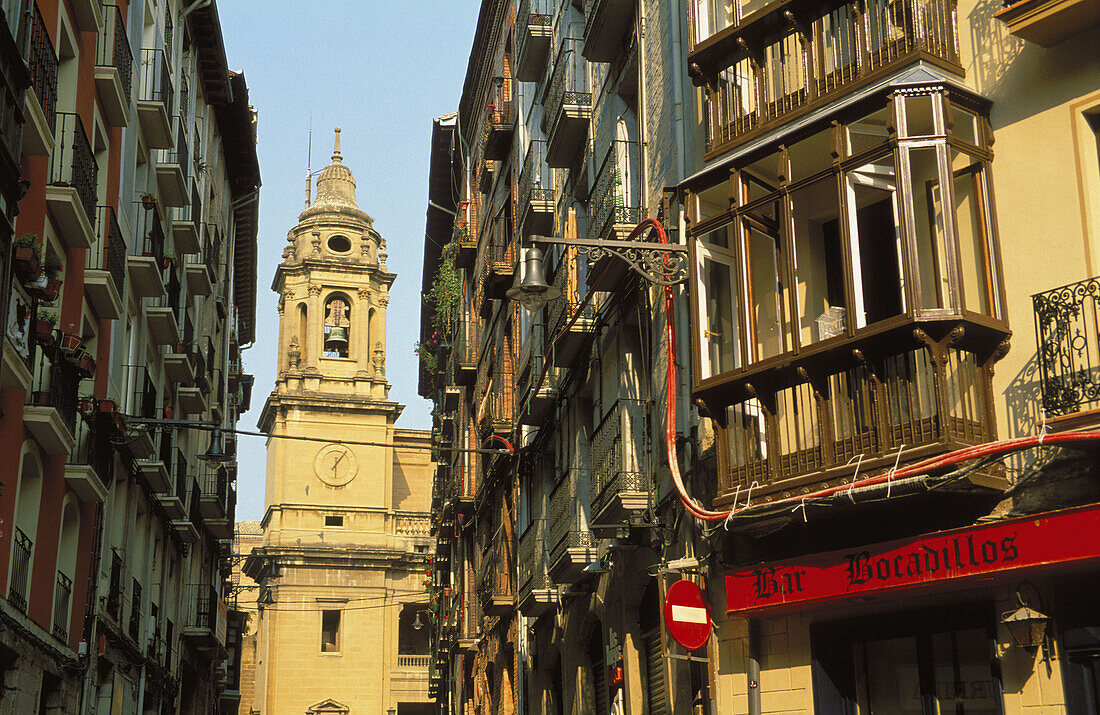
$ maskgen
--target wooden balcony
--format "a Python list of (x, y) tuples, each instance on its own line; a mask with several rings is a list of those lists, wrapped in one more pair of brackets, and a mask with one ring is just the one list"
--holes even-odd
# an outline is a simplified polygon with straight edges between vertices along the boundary
[[(817, 3), (808, 9), (796, 8), (791, 0), (770, 3), (697, 44), (687, 57), (694, 83), (706, 89), (706, 159), (713, 158), (784, 123), (822, 107), (855, 90), (900, 71), (903, 67), (923, 60), (960, 75), (955, 0), (927, 3), (918, 0), (872, 0), (858, 7), (830, 1)], [(786, 19), (793, 9), (793, 22)]]
[(592, 434), (590, 454), (591, 474), (591, 505), (592, 531), (598, 535), (612, 536), (616, 528), (637, 522), (654, 503), (653, 465), (650, 446), (649, 403), (643, 400), (619, 399), (613, 405)]
[(591, 112), (592, 97), (589, 89), (586, 61), (580, 56), (581, 40), (574, 38), (563, 38), (556, 55), (554, 66), (544, 104), (545, 109), (544, 122), (547, 137), (546, 162), (552, 168), (568, 168), (575, 164), (587, 138)]
[(549, 0), (521, 0), (516, 16), (516, 42), (517, 46), (515, 72), (517, 80), (525, 82), (536, 82), (541, 78), (547, 67), (549, 51), (553, 35), (553, 18)]
[(547, 523), (547, 542), (550, 546), (548, 572), (554, 583), (574, 583), (580, 576), (584, 568), (598, 558), (598, 540), (588, 527), (586, 500), (581, 497), (588, 492), (588, 470), (578, 468), (566, 470), (550, 497), (549, 517)]
[(718, 427), (719, 471), (717, 503), (727, 503), (754, 483), (753, 495), (767, 502), (771, 495), (790, 496), (804, 489), (838, 485), (858, 469), (861, 474), (995, 439), (994, 405), (991, 385), (993, 364), (1003, 353), (1005, 343), (982, 341), (979, 326), (924, 324), (918, 327), (900, 320), (898, 326), (839, 345), (751, 371), (753, 375), (724, 383), (720, 409), (714, 401), (715, 393), (703, 393)]
[(621, 50), (628, 32), (633, 27), (634, 11), (634, 0), (586, 0), (583, 54), (585, 58), (592, 62), (611, 62)]
[(1100, 23), (1100, 4), (1092, 0), (1018, 0), (1006, 2), (1004, 8), (995, 14), (996, 18), (1004, 22), (1011, 34), (1044, 47), (1051, 47)]

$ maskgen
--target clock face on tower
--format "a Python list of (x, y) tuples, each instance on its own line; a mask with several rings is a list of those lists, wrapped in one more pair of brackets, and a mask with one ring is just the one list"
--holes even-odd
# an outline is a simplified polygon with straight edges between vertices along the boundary
[(355, 476), (357, 471), (357, 465), (354, 453), (346, 446), (339, 444), (329, 444), (320, 449), (315, 460), (315, 472), (321, 481), (331, 486), (343, 486), (350, 482)]

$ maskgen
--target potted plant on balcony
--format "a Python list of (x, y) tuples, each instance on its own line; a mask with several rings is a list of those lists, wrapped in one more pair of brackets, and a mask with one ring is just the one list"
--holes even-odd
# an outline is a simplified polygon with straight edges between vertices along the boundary
[(156, 197), (150, 193), (143, 193), (140, 198), (142, 206), (145, 210), (150, 211), (154, 210), (157, 205)]
[(172, 253), (166, 251), (163, 256), (162, 261), (162, 268), (166, 270), (174, 267), (176, 260), (176, 256)]
[(41, 267), (38, 246), (38, 235), (30, 233), (20, 235), (14, 241), (13, 263), (16, 274), (22, 282), (32, 281), (37, 279), (41, 273)]
[(81, 336), (75, 332), (75, 328), (74, 324), (70, 324), (68, 330), (61, 337), (60, 348), (63, 354), (74, 361), (83, 351)]
[(50, 347), (54, 340), (54, 328), (58, 319), (57, 311), (41, 308), (37, 311), (36, 318), (33, 324), (33, 337), (36, 342), (44, 347)]
[(31, 294), (46, 302), (53, 302), (58, 298), (62, 283), (60, 276), (63, 271), (63, 267), (58, 258), (51, 254), (47, 254), (43, 263), (40, 275), (34, 281), (27, 283), (26, 287)]
[(78, 356), (73, 359), (73, 363), (76, 370), (82, 378), (91, 378), (95, 376), (96, 368), (96, 363), (91, 354), (81, 349)]

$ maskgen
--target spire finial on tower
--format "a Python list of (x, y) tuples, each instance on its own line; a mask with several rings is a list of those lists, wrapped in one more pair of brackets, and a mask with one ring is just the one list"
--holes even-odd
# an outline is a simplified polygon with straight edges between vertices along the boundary
[(335, 133), (334, 152), (331, 158), (333, 164), (340, 164), (342, 160), (340, 145), (340, 137), (341, 127), (335, 127)]

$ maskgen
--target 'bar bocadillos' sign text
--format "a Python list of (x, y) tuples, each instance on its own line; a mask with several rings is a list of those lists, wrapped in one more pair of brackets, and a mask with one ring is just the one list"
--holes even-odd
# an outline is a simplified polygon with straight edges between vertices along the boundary
[(1100, 507), (1089, 507), (1005, 521), (980, 527), (948, 531), (917, 538), (884, 543), (763, 564), (726, 574), (727, 612), (758, 611), (786, 605), (825, 600), (952, 581), (1011, 570), (1100, 559)]

